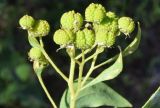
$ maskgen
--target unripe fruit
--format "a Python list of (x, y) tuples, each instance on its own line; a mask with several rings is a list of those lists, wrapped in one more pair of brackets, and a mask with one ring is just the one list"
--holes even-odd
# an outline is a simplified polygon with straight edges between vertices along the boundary
[(70, 11), (65, 13), (64, 13), (61, 18), (61, 22), (62, 28), (67, 29), (73, 30), (76, 31), (80, 29), (83, 24), (83, 18), (81, 14), (79, 13), (75, 13), (75, 11)]
[(22, 28), (22, 29), (27, 30), (32, 29), (33, 26), (35, 22), (35, 20), (33, 19), (34, 18), (28, 15), (24, 15), (21, 19), (20, 17), (19, 23)]
[(135, 28), (135, 24), (133, 20), (129, 17), (121, 17), (118, 21), (118, 26), (121, 32), (125, 34), (125, 35), (129, 35), (134, 29)]
[(29, 30), (29, 35), (35, 37), (42, 37), (48, 35), (50, 30), (50, 26), (46, 20), (40, 20), (36, 21), (34, 28), (31, 30)]
[(99, 23), (104, 19), (106, 11), (104, 7), (102, 5), (98, 4), (95, 4), (93, 3), (91, 4), (86, 8), (85, 13), (85, 17), (87, 21), (92, 22), (98, 22)]
[(96, 42), (99, 46), (112, 47), (115, 42), (115, 38), (116, 38), (114, 33), (106, 31), (100, 30), (96, 33)]
[(70, 30), (66, 30), (61, 29), (57, 30), (54, 34), (53, 39), (56, 44), (61, 45), (65, 45), (73, 43), (73, 42), (75, 38), (75, 37), (72, 31)]
[(33, 60), (40, 60), (43, 56), (43, 55), (40, 49), (38, 48), (34, 48), (36, 47), (32, 48), (31, 48), (28, 54), (32, 61)]
[(76, 34), (76, 37), (75, 44), (77, 48), (82, 49), (87, 49), (91, 47), (91, 45), (92, 47), (95, 41), (95, 35), (93, 31), (86, 28), (84, 30), (80, 31), (79, 30)]
[(121, 35), (119, 33), (118, 22), (117, 18), (110, 18), (106, 16), (103, 21), (99, 24), (93, 24), (95, 30), (97, 33), (100, 29), (101, 32), (102, 30), (106, 32), (106, 31), (111, 32), (114, 34), (115, 34), (115, 36)]

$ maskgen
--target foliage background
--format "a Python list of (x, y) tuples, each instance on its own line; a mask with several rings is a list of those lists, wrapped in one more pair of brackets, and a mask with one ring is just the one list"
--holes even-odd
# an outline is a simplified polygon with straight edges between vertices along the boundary
[[(38, 19), (46, 19), (50, 23), (51, 27), (51, 31), (49, 36), (44, 39), (46, 46), (47, 51), (53, 58), (56, 62), (65, 72), (68, 71), (69, 65), (69, 61), (64, 52), (55, 53), (55, 50), (59, 47), (53, 43), (52, 39), (53, 31), (59, 28), (59, 20), (62, 14), (65, 12), (73, 9), (79, 12), (84, 13), (84, 9), (92, 2), (97, 2), (102, 4), (109, 10), (116, 12), (118, 15), (122, 16), (124, 15), (129, 16), (135, 19), (135, 21), (140, 21), (142, 29), (142, 40), (139, 49), (133, 54), (124, 59), (124, 66), (123, 73), (117, 78), (111, 81), (107, 82), (108, 84), (125, 97), (133, 104), (135, 108), (140, 108), (153, 92), (157, 89), (160, 84), (160, 35), (160, 0), (0, 0), (0, 108), (51, 108), (50, 104), (47, 99), (39, 84), (35, 75), (32, 69), (32, 65), (29, 61), (27, 57), (27, 52), (29, 51), (30, 47), (27, 41), (27, 34), (19, 28), (18, 22), (19, 18), (25, 14), (31, 15)], [(51, 94), (58, 103), (63, 92), (66, 86), (65, 82), (49, 67), (46, 70), (43, 75), (44, 80)], [(106, 55), (102, 55), (100, 60), (105, 59)], [(132, 38), (130, 39), (125, 39), (128, 43)], [(103, 67), (98, 70), (97, 71), (103, 70)]]

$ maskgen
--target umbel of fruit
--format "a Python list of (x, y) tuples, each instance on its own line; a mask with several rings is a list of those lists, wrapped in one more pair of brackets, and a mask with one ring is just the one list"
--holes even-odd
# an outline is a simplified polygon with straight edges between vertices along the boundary
[(75, 38), (74, 33), (70, 30), (66, 30), (61, 29), (57, 30), (54, 34), (53, 39), (56, 44), (60, 45), (64, 45), (65, 46), (73, 43)]
[(104, 7), (102, 5), (98, 4), (95, 4), (93, 3), (91, 4), (86, 8), (85, 13), (85, 17), (86, 21), (92, 22), (96, 22), (99, 23), (103, 20), (106, 15), (106, 11)]
[(75, 11), (71, 11), (64, 13), (61, 18), (60, 23), (61, 21), (61, 25), (63, 29), (68, 29), (76, 31), (80, 29), (83, 24), (83, 18), (81, 14), (79, 13), (75, 13)]
[(133, 20), (129, 17), (121, 17), (118, 21), (118, 26), (121, 32), (125, 34), (125, 35), (129, 35), (134, 29), (135, 28), (135, 24)]
[(91, 47), (91, 45), (92, 47), (95, 41), (95, 35), (93, 31), (86, 28), (82, 30), (79, 30), (76, 34), (75, 44), (77, 48), (82, 49), (87, 49)]
[(29, 35), (35, 37), (42, 37), (48, 35), (48, 34), (50, 30), (50, 26), (46, 20), (39, 20), (37, 21), (36, 21), (34, 26), (32, 30), (29, 30)]
[(35, 21), (36, 20), (32, 19), (34, 18), (28, 15), (24, 15), (21, 19), (20, 17), (19, 23), (22, 28), (22, 29), (27, 30), (32, 29), (34, 25)]

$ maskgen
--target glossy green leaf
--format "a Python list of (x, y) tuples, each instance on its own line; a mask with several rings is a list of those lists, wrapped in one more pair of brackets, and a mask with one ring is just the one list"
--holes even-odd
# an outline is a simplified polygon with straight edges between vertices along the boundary
[(95, 78), (89, 83), (85, 86), (84, 87), (83, 89), (87, 87), (91, 86), (100, 82), (113, 79), (118, 76), (121, 72), (123, 67), (123, 64), (122, 53), (120, 52), (119, 56), (113, 65), (109, 67), (103, 71)]
[[(123, 107), (132, 107), (132, 106), (129, 102), (116, 92), (107, 85), (102, 82), (87, 88), (81, 91), (77, 99), (76, 104), (76, 108), (80, 108), (89, 107), (94, 108), (92, 107), (106, 106)], [(68, 90), (68, 88), (64, 93), (61, 100), (60, 107), (61, 108), (69, 108), (70, 98), (70, 94)]]
[(150, 98), (145, 104), (142, 108), (160, 108), (160, 86), (157, 90)]
[(32, 47), (36, 47), (41, 48), (40, 44), (39, 43), (35, 37), (29, 36), (28, 35), (28, 40), (30, 44)]

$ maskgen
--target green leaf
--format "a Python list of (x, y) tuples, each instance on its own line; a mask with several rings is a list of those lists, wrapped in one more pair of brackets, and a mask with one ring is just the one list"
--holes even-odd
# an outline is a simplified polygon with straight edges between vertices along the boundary
[(139, 46), (141, 38), (141, 30), (139, 22), (138, 23), (138, 31), (135, 38), (132, 42), (132, 43), (128, 45), (130, 46), (127, 46), (123, 52), (123, 56), (126, 56), (131, 54), (136, 51), (136, 50)]
[(28, 36), (28, 40), (30, 44), (32, 47), (36, 47), (41, 48), (41, 47), (39, 43), (36, 38), (32, 36)]
[(123, 67), (123, 64), (122, 53), (120, 52), (119, 56), (113, 65), (103, 71), (95, 78), (89, 83), (85, 86), (84, 87), (83, 89), (98, 83), (104, 81), (113, 79), (118, 76), (121, 72)]
[(156, 91), (145, 104), (142, 108), (160, 108), (160, 86)]
[[(99, 83), (93, 86), (87, 88), (81, 91), (77, 99), (76, 104), (76, 108), (93, 107), (106, 106), (123, 107), (132, 107), (132, 106), (129, 102), (116, 92), (107, 85), (106, 84), (101, 82), (102, 83)], [(61, 108), (69, 108), (70, 98), (70, 94), (67, 88), (64, 93), (61, 100), (60, 107)], [(75, 87), (77, 83), (76, 81), (75, 85)]]

